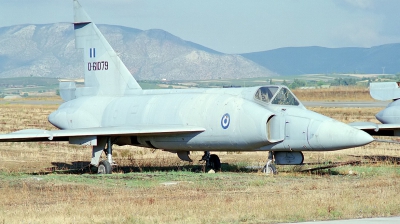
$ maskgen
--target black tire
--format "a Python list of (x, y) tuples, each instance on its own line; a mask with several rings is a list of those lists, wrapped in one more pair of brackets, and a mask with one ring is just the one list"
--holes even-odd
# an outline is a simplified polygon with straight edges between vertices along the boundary
[(214, 170), (215, 171), (220, 171), (221, 167), (221, 165), (220, 160), (218, 156), (214, 154), (211, 154), (209, 160), (209, 162), (208, 167)]
[(98, 174), (111, 174), (112, 172), (112, 167), (110, 163), (106, 160), (104, 160), (100, 162), (98, 168)]

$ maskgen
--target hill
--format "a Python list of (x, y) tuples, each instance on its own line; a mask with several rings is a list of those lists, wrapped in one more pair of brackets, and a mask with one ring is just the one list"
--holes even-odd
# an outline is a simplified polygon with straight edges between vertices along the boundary
[(400, 43), (395, 44), (389, 44), (368, 48), (357, 48), (355, 47), (341, 48), (307, 47), (293, 47), (281, 48), (273, 50), (258, 52), (242, 54), (242, 56), (251, 60), (268, 69), (281, 75), (319, 74), (345, 73), (378, 74), (395, 74), (400, 73)]
[[(99, 28), (127, 66), (135, 78), (139, 80), (187, 80), (226, 79), (261, 77), (267, 77), (275, 74), (263, 67), (239, 55), (224, 54), (189, 41), (183, 40), (163, 30), (142, 30), (120, 26), (104, 25), (98, 25)], [(72, 25), (68, 23), (58, 23), (54, 24), (34, 25), (20, 25), (0, 28), (0, 77), (47, 77), (70, 78), (79, 78), (83, 77), (82, 53), (75, 49), (73, 29)]]

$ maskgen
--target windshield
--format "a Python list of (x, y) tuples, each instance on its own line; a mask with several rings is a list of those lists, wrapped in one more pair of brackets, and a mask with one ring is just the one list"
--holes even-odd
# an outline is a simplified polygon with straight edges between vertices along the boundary
[(262, 87), (258, 89), (255, 95), (255, 98), (264, 102), (269, 103), (270, 101), (273, 97), (279, 88), (274, 86), (275, 87)]
[(260, 87), (257, 91), (255, 95), (255, 98), (266, 103), (269, 103), (283, 105), (295, 105), (295, 106), (299, 105), (299, 103), (293, 95), (287, 88), (283, 87), (280, 90), (278, 86), (267, 86), (265, 87)]
[(293, 95), (289, 90), (285, 88), (281, 88), (279, 92), (276, 95), (272, 102), (272, 104), (287, 105), (295, 105), (295, 106), (299, 105), (299, 103)]

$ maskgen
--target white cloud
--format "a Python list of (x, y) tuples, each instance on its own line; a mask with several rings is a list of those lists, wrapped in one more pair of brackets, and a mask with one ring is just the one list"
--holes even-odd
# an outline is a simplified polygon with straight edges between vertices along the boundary
[(332, 30), (332, 37), (334, 37), (335, 41), (338, 46), (346, 46), (369, 47), (398, 41), (398, 38), (393, 38), (393, 36), (389, 36), (382, 34), (382, 20), (376, 18), (366, 18), (364, 17), (357, 20), (348, 21), (348, 23), (342, 25)]
[(374, 8), (374, 2), (371, 0), (345, 0), (346, 3), (354, 7), (362, 9), (370, 9)]

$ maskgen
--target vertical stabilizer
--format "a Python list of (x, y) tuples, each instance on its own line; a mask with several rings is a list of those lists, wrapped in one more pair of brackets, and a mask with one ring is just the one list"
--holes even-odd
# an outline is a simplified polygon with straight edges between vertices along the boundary
[(399, 83), (393, 82), (379, 82), (375, 83), (370, 83), (370, 94), (373, 99), (382, 101), (395, 100), (400, 98), (400, 92)]
[(140, 90), (141, 88), (105, 38), (98, 29), (84, 10), (78, 1), (74, 0), (74, 20), (75, 42), (76, 48), (80, 48), (83, 49), (84, 54), (85, 88), (87, 93), (83, 95), (91, 94), (117, 96), (121, 96), (129, 90)]

